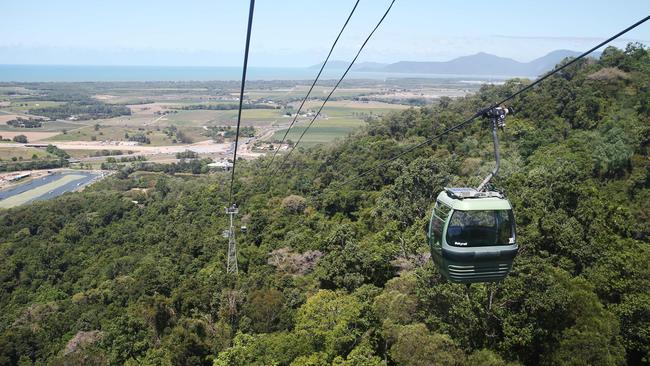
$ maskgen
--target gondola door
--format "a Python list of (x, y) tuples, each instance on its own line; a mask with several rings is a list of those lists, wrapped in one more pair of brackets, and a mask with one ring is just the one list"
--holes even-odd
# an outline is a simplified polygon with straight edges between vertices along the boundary
[(450, 207), (439, 201), (437, 201), (432, 212), (429, 224), (428, 236), (430, 249), (434, 263), (438, 268), (442, 268), (442, 250), (443, 236), (451, 209)]

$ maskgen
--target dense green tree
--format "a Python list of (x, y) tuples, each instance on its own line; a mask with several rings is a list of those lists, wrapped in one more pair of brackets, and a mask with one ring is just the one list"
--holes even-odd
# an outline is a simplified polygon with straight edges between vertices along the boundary
[(28, 143), (28, 140), (26, 136), (21, 134), (22, 135), (17, 135), (13, 137), (13, 141), (15, 142), (22, 143)]
[(470, 366), (514, 366), (518, 365), (517, 363), (504, 361), (499, 355), (494, 352), (487, 349), (483, 349), (474, 352), (467, 357), (465, 365)]
[(360, 336), (367, 325), (361, 317), (361, 304), (351, 295), (338, 294), (332, 291), (322, 290), (307, 299), (306, 303), (297, 311), (296, 318), (295, 332), (310, 341), (314, 349), (322, 351), (331, 358), (338, 354), (347, 353)]
[(424, 324), (419, 323), (403, 326), (392, 326), (385, 330), (389, 333), (388, 337), (392, 340), (389, 353), (392, 359), (399, 365), (412, 366), (439, 365), (462, 365), (464, 362), (464, 355), (461, 349), (455, 344), (451, 338), (445, 335), (431, 333)]
[(288, 315), (288, 311), (285, 306), (284, 294), (276, 289), (263, 289), (252, 292), (249, 298), (249, 302), (246, 308), (246, 312), (251, 320), (253, 329), (257, 332), (264, 333), (284, 328), (286, 325)]

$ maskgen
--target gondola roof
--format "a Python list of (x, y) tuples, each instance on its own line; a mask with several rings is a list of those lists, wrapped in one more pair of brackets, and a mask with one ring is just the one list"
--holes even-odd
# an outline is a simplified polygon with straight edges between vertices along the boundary
[(496, 196), (490, 196), (466, 198), (460, 198), (449, 191), (449, 189), (444, 189), (438, 196), (436, 200), (443, 203), (455, 210), (467, 211), (474, 210), (511, 210), (512, 206), (508, 200), (502, 197)]

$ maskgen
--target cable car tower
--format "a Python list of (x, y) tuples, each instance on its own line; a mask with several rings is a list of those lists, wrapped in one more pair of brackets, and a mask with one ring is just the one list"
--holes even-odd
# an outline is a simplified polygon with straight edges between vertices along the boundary
[(233, 204), (232, 206), (225, 208), (226, 214), (230, 216), (230, 223), (229, 230), (224, 231), (224, 236), (228, 235), (227, 236), (229, 240), (228, 246), (227, 261), (227, 274), (238, 274), (237, 253), (236, 242), (235, 238), (234, 217), (238, 212), (238, 208), (236, 204)]

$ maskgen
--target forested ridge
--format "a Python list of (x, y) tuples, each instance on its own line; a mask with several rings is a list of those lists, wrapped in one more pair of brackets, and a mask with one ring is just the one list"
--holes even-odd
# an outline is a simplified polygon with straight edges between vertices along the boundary
[(239, 275), (225, 275), (227, 240), (220, 235), (227, 227), (228, 179), (227, 175), (187, 176), (124, 172), (87, 190), (0, 213), (0, 364), (265, 365), (649, 365), (650, 357), (650, 52), (634, 43), (625, 50), (607, 48), (599, 60), (581, 60), (514, 101), (505, 131), (500, 133), (503, 162), (495, 187), (505, 190), (515, 209), (520, 250), (510, 275), (502, 283), (465, 286), (445, 282), (430, 261), (425, 233), (429, 212), (439, 191), (446, 186), (476, 186), (493, 164), (490, 130), (478, 122), (346, 185), (340, 183), (459, 122), (530, 81), (512, 80), (501, 86), (485, 86), (475, 95), (386, 116), (336, 145), (310, 148), (293, 155), (281, 173), (269, 180), (265, 159), (239, 163), (235, 190), (240, 209), (237, 225), (246, 224), (247, 232), (237, 232)]

